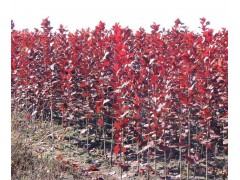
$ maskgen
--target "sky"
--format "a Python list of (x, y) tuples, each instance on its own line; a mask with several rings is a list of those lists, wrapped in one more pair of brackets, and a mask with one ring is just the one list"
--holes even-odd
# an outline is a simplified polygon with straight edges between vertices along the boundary
[(240, 162), (240, 158), (239, 154), (240, 150), (239, 136), (240, 118), (239, 103), (240, 95), (239, 91), (240, 87), (239, 76), (240, 78), (239, 63), (240, 52), (239, 49), (240, 33), (238, 1), (224, 0), (129, 0), (42, 0), (38, 1), (34, 0), (12, 0), (4, 1), (0, 6), (0, 27), (0, 57), (1, 61), (0, 72), (1, 85), (0, 92), (0, 113), (1, 117), (0, 122), (0, 129), (1, 144), (5, 148), (0, 148), (0, 158), (1, 160), (0, 177), (6, 179), (11, 179), (11, 150), (11, 80), (11, 65), (11, 38), (10, 19), (14, 20), (15, 24), (15, 28), (20, 30), (27, 28), (31, 30), (34, 28), (40, 28), (41, 21), (48, 16), (55, 31), (61, 23), (71, 31), (83, 28), (89, 28), (94, 29), (100, 20), (106, 23), (106, 27), (110, 28), (117, 22), (124, 27), (129, 26), (130, 29), (136, 30), (142, 27), (149, 32), (151, 23), (155, 22), (165, 28), (170, 28), (174, 25), (174, 21), (178, 18), (191, 30), (199, 32), (200, 18), (204, 17), (211, 23), (210, 27), (217, 31), (224, 27), (229, 29), (229, 80), (228, 90), (229, 96), (229, 175), (229, 179), (233, 179), (240, 177), (239, 164), (234, 164)]
[(139, 27), (143, 27), (146, 31), (150, 32), (150, 25), (154, 22), (167, 29), (172, 27), (174, 25), (174, 21), (178, 18), (191, 30), (196, 31), (200, 31), (199, 27), (200, 25), (200, 18), (204, 17), (212, 24), (209, 26), (215, 30), (219, 30), (223, 27), (228, 27), (228, 22), (226, 16), (226, 0), (203, 0), (199, 1), (191, 0), (147, 0), (143, 1), (139, 0), (87, 0), (83, 1), (79, 0), (43, 0), (39, 1), (29, 0), (15, 1), (13, 6), (14, 10), (11, 15), (11, 19), (14, 20), (16, 29), (23, 29), (28, 28), (31, 30), (34, 28), (40, 28), (40, 26), (42, 19), (48, 17), (54, 29), (57, 29), (61, 23), (69, 30), (74, 31), (78, 29), (90, 27), (93, 30), (100, 20), (106, 23), (106, 28), (111, 28), (116, 22), (125, 27), (127, 26), (136, 31)]

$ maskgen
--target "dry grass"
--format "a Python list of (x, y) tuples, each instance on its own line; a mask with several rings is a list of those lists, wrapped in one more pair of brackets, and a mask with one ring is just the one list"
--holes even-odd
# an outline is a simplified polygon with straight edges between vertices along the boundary
[[(17, 118), (13, 117), (12, 120), (11, 145), (11, 175), (12, 179), (17, 180), (28, 180), (30, 179), (43, 180), (66, 179), (74, 179), (70, 168), (62, 165), (56, 159), (52, 158), (51, 153), (45, 155), (40, 151), (42, 150), (38, 150), (36, 145), (44, 136), (45, 138), (44, 134), (49, 134), (49, 129), (46, 125), (41, 122), (30, 123), (25, 121), (21, 121)], [(41, 133), (37, 132), (35, 127), (39, 127), (43, 125), (46, 126), (45, 131)], [(51, 152), (47, 149), (46, 147), (46, 151)], [(67, 170), (68, 174), (65, 173)], [(38, 151), (38, 153), (34, 152)]]
[(18, 119), (14, 118), (12, 120), (11, 145), (11, 173), (12, 179), (41, 179), (40, 176), (42, 176), (42, 178), (50, 179), (54, 179), (55, 175), (51, 173), (50, 172), (48, 166), (47, 168), (48, 163), (47, 161), (42, 159), (38, 159), (38, 157), (34, 156), (31, 150), (31, 146), (28, 142), (29, 139), (27, 134), (28, 128), (27, 123), (23, 122), (20, 122)]
[[(60, 125), (53, 125), (49, 122), (43, 121), (26, 121), (20, 116), (12, 117), (12, 130), (11, 139), (12, 143), (11, 160), (11, 171), (12, 179), (17, 180), (33, 180), (53, 180), (58, 179), (62, 180), (81, 179), (113, 179), (119, 179), (121, 171), (117, 165), (110, 167), (108, 162), (103, 158), (101, 148), (97, 148), (89, 154), (81, 144), (81, 141), (85, 142), (85, 138), (79, 131), (75, 131), (73, 127), (64, 128)], [(130, 176), (135, 179), (140, 179), (144, 176), (135, 176), (135, 171), (131, 168), (129, 172), (124, 172), (122, 179), (126, 179)], [(87, 170), (97, 161), (101, 163), (97, 168), (101, 171), (91, 172)], [(161, 162), (158, 162), (157, 167), (159, 173), (163, 171), (165, 165)], [(160, 178), (152, 174), (149, 179), (156, 179)], [(177, 168), (178, 166), (177, 161), (174, 163), (171, 168)], [(203, 175), (197, 177), (199, 179), (204, 179), (204, 167), (203, 169)], [(217, 170), (219, 175), (221, 173), (221, 166)], [(185, 171), (181, 174), (186, 177)], [(223, 164), (223, 160), (218, 160)], [(197, 171), (200, 171), (199, 167)], [(220, 175), (216, 176), (220, 178)]]

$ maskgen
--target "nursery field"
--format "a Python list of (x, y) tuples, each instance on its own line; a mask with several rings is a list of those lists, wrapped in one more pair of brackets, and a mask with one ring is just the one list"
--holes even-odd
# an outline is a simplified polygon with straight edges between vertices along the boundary
[(166, 30), (156, 23), (151, 24), (152, 31), (148, 33), (142, 28), (134, 32), (128, 27), (122, 27), (117, 23), (110, 29), (105, 29), (105, 23), (101, 22), (92, 30), (88, 28), (70, 32), (61, 25), (57, 31), (53, 33), (49, 18), (42, 20), (41, 29), (29, 30), (16, 30), (12, 20), (11, 29), (11, 62), (12, 130), (12, 179), (19, 179), (227, 179), (228, 165), (228, 31), (224, 28), (217, 32), (210, 28), (210, 23), (204, 18), (200, 19), (201, 33), (191, 32), (178, 18), (171, 29)]

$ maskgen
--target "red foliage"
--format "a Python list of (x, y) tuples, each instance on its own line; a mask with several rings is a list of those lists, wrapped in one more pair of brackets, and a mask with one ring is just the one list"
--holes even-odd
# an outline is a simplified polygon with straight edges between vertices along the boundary
[(103, 119), (98, 119), (98, 125), (101, 127), (103, 124)]
[(95, 166), (90, 166), (88, 169), (88, 171), (99, 171), (99, 169)]
[(118, 155), (120, 151), (120, 145), (116, 145), (114, 148), (114, 151), (115, 155)]
[[(97, 124), (101, 127), (104, 122), (100, 117), (107, 117), (113, 120), (113, 126), (111, 130), (114, 134), (115, 145), (113, 151), (117, 155), (121, 152), (126, 152), (126, 148), (120, 145), (123, 141), (122, 136), (127, 139), (131, 138), (138, 142), (140, 147), (147, 146), (147, 141), (156, 140), (162, 143), (156, 145), (159, 151), (165, 151), (169, 148), (175, 147), (188, 148), (195, 148), (193, 144), (187, 145), (187, 133), (183, 133), (183, 130), (193, 130), (185, 126), (189, 121), (195, 128), (193, 140), (201, 145), (201, 141), (208, 148), (214, 147), (216, 140), (224, 137), (228, 131), (224, 129), (218, 130), (223, 124), (227, 127), (228, 103), (228, 31), (224, 28), (218, 32), (208, 28), (209, 22), (204, 18), (200, 19), (202, 33), (198, 34), (188, 30), (178, 18), (172, 29), (167, 31), (155, 23), (151, 25), (152, 31), (148, 34), (142, 27), (134, 33), (129, 27), (123, 28), (117, 23), (109, 30), (105, 29), (105, 23), (100, 22), (94, 30), (86, 29), (78, 30), (74, 33), (69, 32), (61, 24), (57, 32), (53, 33), (47, 17), (41, 22), (42, 30), (35, 29), (35, 31), (23, 30), (19, 31), (14, 29), (14, 23), (12, 22), (11, 44), (12, 94), (13, 109), (29, 113), (24, 114), (25, 119), (39, 118), (44, 115), (48, 116), (51, 111), (65, 121), (75, 121), (89, 119), (89, 126), (96, 127), (96, 121), (90, 121), (97, 118)], [(189, 163), (193, 163), (193, 157), (186, 157)], [(195, 153), (196, 159), (201, 157)], [(173, 141), (177, 138), (182, 142)]]

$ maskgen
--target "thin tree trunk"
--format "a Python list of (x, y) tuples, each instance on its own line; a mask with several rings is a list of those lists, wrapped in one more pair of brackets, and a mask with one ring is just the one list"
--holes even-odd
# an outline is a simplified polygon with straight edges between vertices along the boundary
[(206, 156), (205, 154), (206, 158), (206, 174), (205, 177), (206, 175), (205, 179), (208, 180), (208, 148), (206, 146)]
[[(206, 155), (205, 159), (206, 157), (206, 180), (208, 180), (208, 148), (206, 144), (206, 152), (205, 157)], [(209, 122), (207, 122), (207, 139), (209, 135)]]
[[(95, 132), (96, 136), (95, 137), (95, 143), (97, 141), (98, 129), (98, 121), (96, 119), (95, 127), (96, 125)], [(100, 138), (100, 133), (99, 136)]]
[(105, 127), (105, 123), (103, 126), (103, 131), (104, 141), (104, 145), (103, 143), (104, 147), (104, 152), (103, 155), (104, 153), (104, 158), (106, 158), (106, 140)]
[(138, 154), (139, 150), (139, 144), (137, 140), (137, 146), (136, 144), (137, 148), (136, 147), (137, 151), (137, 174), (139, 174), (139, 163), (140, 165), (139, 158), (139, 152)]
[[(149, 163), (149, 157), (150, 151), (148, 147), (147, 156), (147, 163)], [(148, 143), (149, 145), (149, 141), (148, 139)]]
[[(180, 176), (180, 180), (182, 179), (182, 156), (181, 158), (182, 154), (181, 147), (179, 147), (179, 164), (180, 174), (179, 172)], [(181, 138), (180, 140), (182, 130), (181, 123), (180, 121), (180, 126), (179, 130), (180, 128), (179, 133), (179, 142), (181, 142)]]
[[(188, 136), (188, 156), (190, 156), (190, 151), (191, 137), (191, 124), (192, 123), (188, 122), (188, 131), (189, 129)], [(189, 173), (190, 165), (188, 161), (187, 166), (187, 180), (189, 180)]]
[(155, 175), (157, 170), (156, 165), (156, 145), (154, 145), (154, 173)]
[[(167, 179), (167, 168), (166, 155), (166, 150), (164, 150), (164, 168), (165, 180)], [(164, 146), (165, 144), (166, 139), (165, 136), (165, 127), (164, 129)]]
[(110, 165), (112, 168), (113, 163), (112, 162), (113, 148), (113, 126), (114, 128), (113, 123), (113, 117), (112, 119), (112, 124), (111, 128), (112, 126), (111, 137), (111, 143), (110, 156)]
[(167, 180), (167, 168), (166, 155), (166, 151), (164, 151), (164, 168), (165, 180)]
[(88, 156), (89, 154), (89, 131), (88, 122), (88, 118), (86, 118), (86, 122), (87, 132), (87, 149), (86, 147), (87, 151)]
[[(54, 133), (53, 135), (54, 129), (53, 117), (53, 113), (52, 106), (53, 106), (52, 101), (52, 94), (51, 95), (51, 100), (50, 98), (51, 105), (50, 112), (51, 124), (52, 130), (51, 128), (52, 132), (52, 139), (51, 146), (53, 146)], [(52, 91), (50, 92), (52, 93)]]

